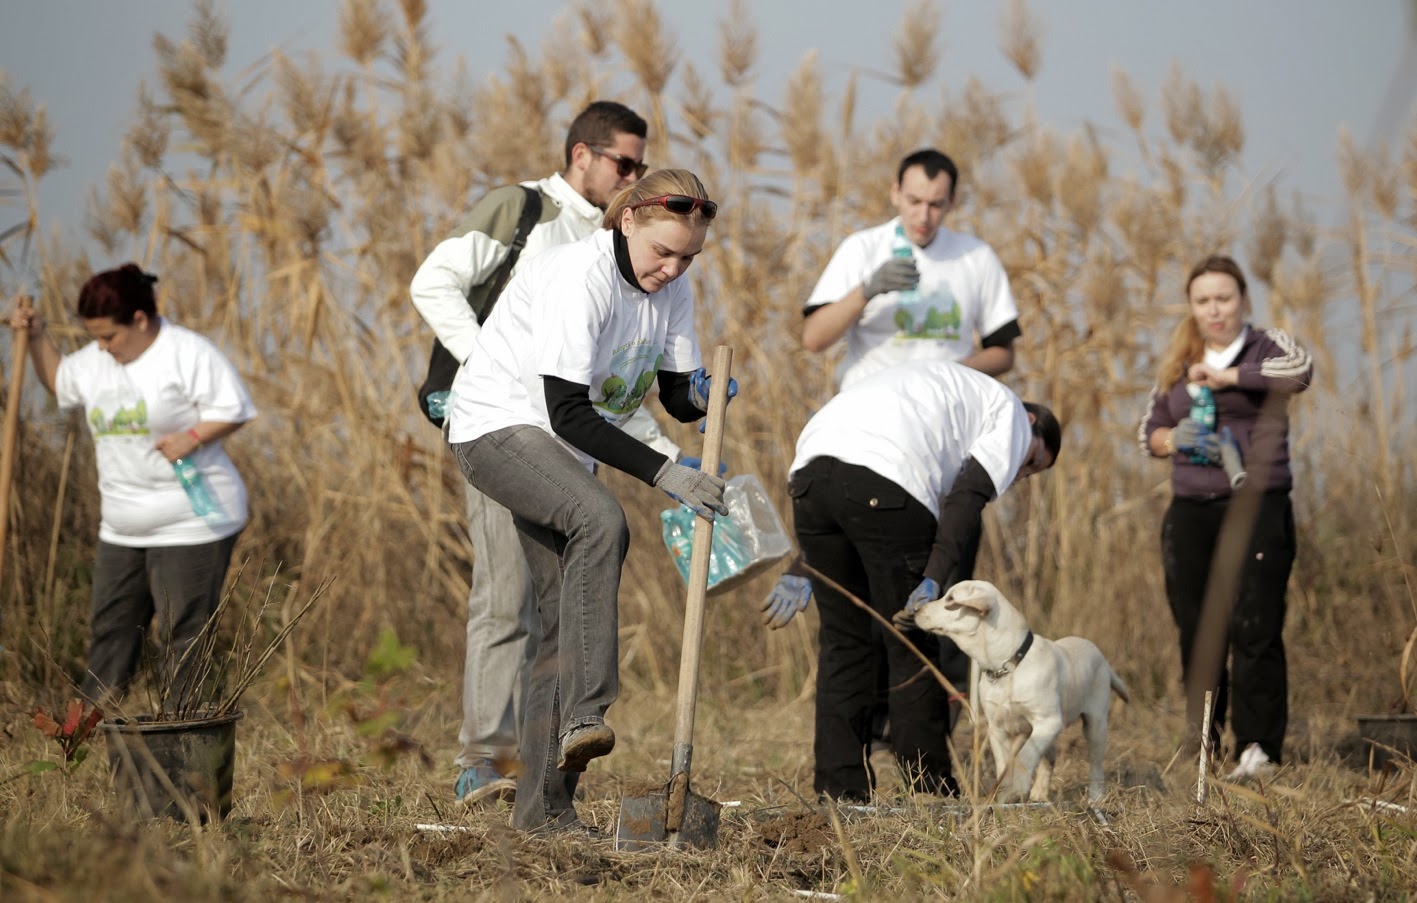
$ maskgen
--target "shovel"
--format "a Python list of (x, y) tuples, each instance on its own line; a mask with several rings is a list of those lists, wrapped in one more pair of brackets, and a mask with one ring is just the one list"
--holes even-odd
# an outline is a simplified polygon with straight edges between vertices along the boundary
[[(678, 687), (676, 721), (670, 779), (662, 794), (622, 798), (614, 849), (624, 851), (644, 850), (660, 844), (708, 849), (716, 845), (720, 817), (719, 804), (692, 791), (690, 784), (693, 732), (702, 643), (703, 620), (708, 581), (714, 522), (701, 517), (695, 519)], [(712, 475), (718, 472), (733, 350), (727, 346), (719, 346), (715, 352), (701, 470)]]
[[(15, 449), (29, 336), (28, 330), (18, 330), (13, 337), (11, 370), (0, 451), (0, 579), (3, 579), (4, 556), (8, 531), (10, 502), (15, 456)], [(32, 300), (26, 295), (20, 295), (17, 300), (18, 308), (29, 309)]]

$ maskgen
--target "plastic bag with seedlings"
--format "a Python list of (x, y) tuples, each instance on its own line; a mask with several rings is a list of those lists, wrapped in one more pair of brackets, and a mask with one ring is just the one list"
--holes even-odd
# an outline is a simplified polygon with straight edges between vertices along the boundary
[[(712, 593), (723, 592), (747, 581), (789, 553), (791, 545), (777, 512), (759, 479), (753, 474), (740, 474), (728, 479), (724, 497), (729, 515), (715, 518), (707, 588)], [(681, 576), (687, 584), (691, 560), (695, 514), (683, 505), (661, 512), (662, 532), (665, 544)]]

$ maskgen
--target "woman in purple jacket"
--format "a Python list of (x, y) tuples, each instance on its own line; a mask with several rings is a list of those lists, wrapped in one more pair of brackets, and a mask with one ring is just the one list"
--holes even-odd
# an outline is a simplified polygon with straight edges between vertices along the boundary
[[(1246, 323), (1250, 310), (1244, 274), (1231, 257), (1211, 256), (1193, 268), (1186, 283), (1190, 315), (1176, 326), (1138, 437), (1150, 455), (1171, 459), (1173, 499), (1162, 524), (1162, 551), (1168, 601), (1179, 632), (1184, 677), (1189, 687), (1204, 596), (1222, 524), (1232, 499), (1231, 481), (1221, 465), (1221, 441), (1232, 435), (1250, 478), (1246, 488), (1259, 491), (1258, 511), (1228, 622), (1229, 669), (1222, 658), (1210, 729), (1213, 741), (1218, 739), (1227, 708), (1227, 689), (1233, 698), (1232, 727), (1240, 759), (1231, 779), (1268, 775), (1279, 764), (1287, 722), (1287, 675), (1282, 633), (1286, 608), (1286, 586), (1297, 547), (1289, 492), (1292, 484), (1288, 445), (1287, 397), (1307, 388), (1312, 374), (1311, 355), (1280, 329), (1259, 330)], [(1210, 388), (1215, 400), (1214, 429), (1190, 417), (1193, 400), (1201, 386)], [(1202, 714), (1189, 698), (1188, 722), (1196, 729)]]

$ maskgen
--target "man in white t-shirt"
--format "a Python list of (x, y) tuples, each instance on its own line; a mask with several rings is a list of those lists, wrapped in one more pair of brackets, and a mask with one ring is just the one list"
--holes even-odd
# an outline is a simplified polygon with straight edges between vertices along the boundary
[[(803, 346), (811, 351), (823, 352), (845, 337), (847, 350), (835, 373), (839, 390), (882, 368), (910, 360), (952, 360), (997, 378), (1014, 367), (1014, 340), (1019, 336), (1018, 313), (1005, 271), (993, 249), (977, 238), (943, 228), (943, 221), (953, 207), (959, 169), (945, 153), (925, 148), (903, 158), (889, 195), (898, 215), (889, 222), (851, 234), (836, 250), (804, 307)], [(946, 639), (941, 664), (948, 676), (963, 679), (968, 669), (967, 659)], [(876, 751), (888, 753), (890, 745), (882, 698), (875, 717)]]
[[(804, 562), (870, 605), (881, 617), (900, 619), (917, 605), (939, 596), (971, 563), (981, 532), (983, 507), (1018, 480), (1053, 466), (1060, 446), (1061, 429), (1049, 408), (1021, 402), (1007, 387), (982, 373), (949, 361), (911, 361), (881, 370), (848, 386), (812, 417), (799, 437), (789, 479), (797, 540)], [(770, 627), (782, 627), (815, 594), (821, 619), (814, 744), (816, 792), (833, 799), (868, 800), (873, 785), (864, 754), (872, 738), (872, 713), (882, 675), (877, 674), (875, 620), (830, 585), (810, 579), (798, 563), (779, 582), (765, 608)], [(957, 792), (948, 753), (949, 701), (942, 687), (922, 670), (911, 652), (892, 637), (885, 637), (889, 715), (896, 755), (923, 791), (950, 794)], [(938, 656), (938, 638), (912, 629), (907, 638), (928, 657)]]
[[(926, 148), (903, 158), (889, 196), (899, 216), (886, 223), (852, 234), (838, 247), (804, 306), (803, 346), (811, 351), (824, 351), (844, 337), (848, 347), (836, 374), (839, 389), (882, 367), (909, 360), (952, 360), (997, 377), (1014, 365), (1013, 341), (1020, 335), (1017, 309), (1004, 268), (992, 249), (977, 238), (943, 228), (942, 222), (953, 206), (959, 170), (948, 156), (937, 150)], [(909, 246), (910, 256), (892, 256), (898, 228)]]
[[(527, 565), (508, 512), (468, 483), (464, 484), (469, 535), (475, 556), (468, 605), (467, 639), (463, 683), (463, 719), (460, 729), (455, 798), (469, 805), (513, 797), (516, 782), (506, 775), (506, 766), (516, 760), (528, 637), (536, 622), (534, 597)], [(645, 173), (646, 122), (629, 108), (611, 101), (595, 101), (578, 115), (567, 131), (565, 171), (526, 185), (541, 194), (541, 212), (513, 269), (513, 276), (542, 251), (585, 238), (599, 229), (606, 204)], [(460, 363), (468, 361), (482, 327), (469, 302), (469, 291), (490, 282), (509, 255), (509, 244), (527, 198), (519, 186), (504, 186), (487, 193), (453, 235), (438, 244), (416, 272), (410, 287), (412, 302), (451, 355)], [(639, 411), (620, 425), (630, 434), (677, 461), (681, 449), (664, 435), (648, 411)]]

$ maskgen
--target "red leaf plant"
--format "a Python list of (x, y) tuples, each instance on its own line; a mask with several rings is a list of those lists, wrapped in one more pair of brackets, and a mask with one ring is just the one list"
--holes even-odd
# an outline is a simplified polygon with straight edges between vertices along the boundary
[(78, 699), (73, 699), (68, 703), (63, 722), (58, 722), (42, 707), (36, 707), (34, 714), (34, 725), (47, 736), (54, 738), (63, 752), (66, 763), (72, 765), (82, 760), (78, 753), (103, 717), (102, 711)]

